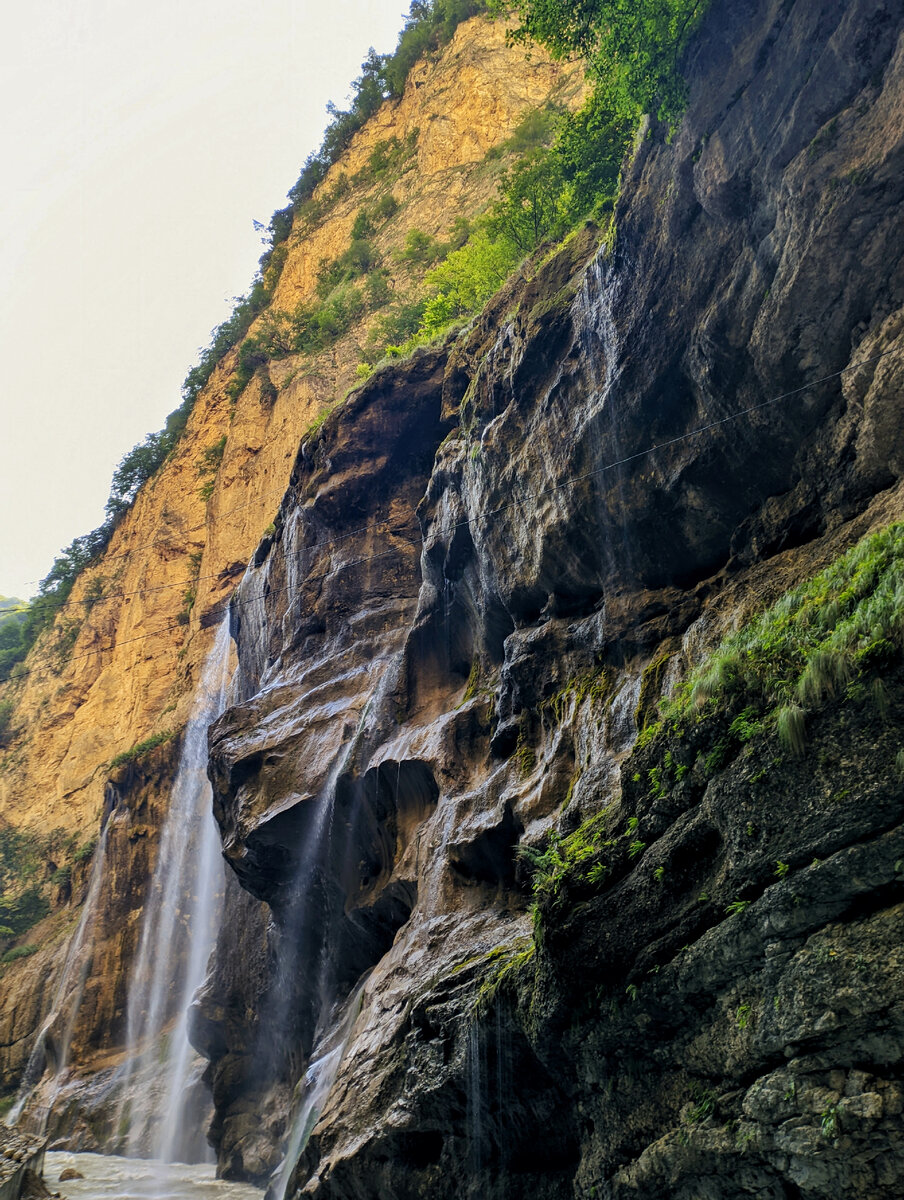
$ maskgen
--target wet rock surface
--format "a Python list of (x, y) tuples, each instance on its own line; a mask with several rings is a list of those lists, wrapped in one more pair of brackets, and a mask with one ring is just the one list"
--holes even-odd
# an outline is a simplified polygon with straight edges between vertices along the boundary
[[(904, 717), (902, 680), (890, 672), (885, 712), (837, 701), (811, 723), (802, 760), (769, 743), (662, 798), (638, 786), (651, 765), (634, 741), (659, 695), (736, 623), (833, 559), (868, 530), (899, 517), (904, 284), (900, 240), (904, 82), (900, 17), (873, 3), (760, 3), (714, 5), (690, 54), (690, 106), (674, 138), (650, 126), (626, 174), (611, 251), (588, 229), (509, 286), (465, 334), (378, 372), (303, 445), (273, 533), (260, 546), (233, 607), (243, 699), (211, 729), (211, 770), (225, 851), (246, 896), (250, 939), (230, 931), (199, 1007), (198, 1039), (211, 1058), (221, 1168), (262, 1179), (279, 1158), (292, 1089), (306, 1067), (327, 1012), (369, 972), (348, 1049), (294, 1178), (300, 1193), (335, 1200), (356, 1197), (873, 1197), (900, 1191), (902, 785), (895, 763)], [(528, 875), (520, 851), (606, 807), (614, 824), (635, 821), (642, 854), (622, 843), (611, 887), (566, 898), (533, 951)], [(235, 969), (244, 944), (255, 969)]]
[(17, 1200), (21, 1197), (45, 1197), (51, 1195), (40, 1178), (43, 1164), (46, 1142), (44, 1138), (36, 1137), (0, 1126), (0, 1196), (5, 1200)]

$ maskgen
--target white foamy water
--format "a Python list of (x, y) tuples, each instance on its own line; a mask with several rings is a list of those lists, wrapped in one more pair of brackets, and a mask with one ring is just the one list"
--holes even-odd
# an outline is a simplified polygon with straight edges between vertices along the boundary
[[(188, 1157), (197, 1162), (210, 1156), (205, 1137), (206, 1106), (199, 1111), (197, 1092), (188, 1086), (192, 1075), (200, 1075), (199, 1059), (188, 1041), (188, 1007), (204, 978), (219, 926), (224, 878), (219, 836), (212, 812), (212, 795), (206, 772), (208, 727), (225, 708), (230, 668), (229, 616), (224, 618), (201, 673), (160, 840), (157, 863), (142, 918), (142, 934), (129, 982), (127, 1016), (128, 1067), (123, 1078), (120, 1123), (128, 1127), (128, 1149), (135, 1154), (150, 1153), (166, 1162)], [(135, 1096), (136, 1082), (158, 1063), (155, 1086)]]
[[(215, 1179), (213, 1165), (187, 1165), (85, 1153), (47, 1152), (43, 1177), (50, 1191), (59, 1193), (68, 1200), (98, 1200), (104, 1198), (119, 1200), (261, 1200), (262, 1191), (249, 1185), (230, 1183)], [(60, 1182), (60, 1176), (68, 1167), (83, 1174), (83, 1179)]]

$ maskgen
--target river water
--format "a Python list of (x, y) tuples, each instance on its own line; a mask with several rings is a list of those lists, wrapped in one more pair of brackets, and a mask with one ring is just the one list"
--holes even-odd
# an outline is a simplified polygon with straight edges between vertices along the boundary
[[(47, 1152), (43, 1177), (49, 1190), (59, 1194), (67, 1200), (96, 1200), (101, 1197), (116, 1200), (261, 1200), (264, 1192), (249, 1185), (230, 1183), (215, 1179), (213, 1165), (189, 1165), (84, 1153)], [(60, 1176), (69, 1167), (83, 1174), (83, 1179), (60, 1182)]]

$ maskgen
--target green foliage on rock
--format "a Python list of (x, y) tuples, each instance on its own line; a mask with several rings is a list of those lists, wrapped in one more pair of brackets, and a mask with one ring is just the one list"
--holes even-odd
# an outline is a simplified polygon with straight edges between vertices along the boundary
[(452, 321), (461, 319), (479, 310), (504, 282), (521, 256), (513, 244), (502, 238), (493, 239), (487, 231), (481, 231), (460, 249), (452, 252), (444, 261), (429, 271), (425, 277), (424, 284), (427, 295), (417, 337), (429, 339)]
[(33, 955), (38, 951), (39, 947), (35, 945), (27, 944), (9, 949), (0, 957), (0, 961), (4, 964), (8, 964), (19, 959)]
[(529, 867), (534, 898), (541, 916), (561, 907), (567, 886), (597, 888), (610, 874), (609, 853), (617, 843), (615, 839), (608, 836), (609, 811), (605, 809), (585, 819), (573, 832), (565, 835), (551, 834), (542, 850), (522, 845), (519, 851)]
[(498, 10), (517, 16), (521, 23), (512, 35), (518, 40), (532, 40), (544, 45), (555, 58), (568, 58), (577, 55), (585, 59), (599, 95), (616, 117), (634, 122), (643, 113), (650, 113), (672, 122), (679, 117), (685, 101), (686, 87), (680, 72), (680, 55), (708, 6), (708, 0), (515, 0), (497, 5)]
[(11, 727), (14, 711), (14, 705), (12, 699), (8, 698), (0, 702), (0, 746), (4, 745)]
[(174, 730), (166, 730), (151, 736), (136, 744), (129, 749), (115, 756), (110, 762), (110, 767), (115, 768), (137, 760), (143, 757), (159, 746), (171, 740), (176, 735)]
[[(648, 724), (634, 751), (655, 762), (646, 772), (650, 797), (659, 799), (684, 786), (691, 771), (698, 787), (727, 767), (741, 752), (772, 734), (790, 756), (807, 753), (807, 723), (827, 701), (871, 706), (880, 720), (889, 701), (882, 676), (899, 664), (904, 647), (904, 523), (895, 523), (866, 538), (813, 577), (797, 587), (725, 639), (659, 707), (662, 719)], [(750, 778), (757, 784), (766, 774), (765, 767)]]
[(0, 830), (0, 942), (5, 944), (7, 962), (33, 952), (35, 948), (9, 947), (10, 942), (23, 936), (51, 912), (51, 903), (65, 902), (72, 873), (72, 867), (90, 857), (96, 843), (92, 841), (77, 849), (77, 835), (67, 834), (61, 829), (54, 829), (45, 835), (4, 825)]
[(740, 713), (732, 727), (745, 741), (767, 718), (776, 720), (790, 749), (800, 750), (804, 714), (828, 697), (853, 692), (899, 657), (904, 646), (904, 523), (895, 523), (863, 540), (814, 578), (787, 593), (781, 600), (730, 637), (691, 675), (670, 706), (671, 715), (677, 719), (710, 706), (727, 706)]

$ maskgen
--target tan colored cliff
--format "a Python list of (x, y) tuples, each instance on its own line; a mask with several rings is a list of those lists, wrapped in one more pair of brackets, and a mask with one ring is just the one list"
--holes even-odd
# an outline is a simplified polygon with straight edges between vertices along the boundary
[[(10, 738), (0, 760), (0, 824), (46, 833), (58, 827), (86, 842), (98, 833), (113, 758), (153, 736), (178, 731), (185, 725), (193, 688), (216, 622), (283, 495), (302, 434), (324, 408), (341, 399), (353, 383), (368, 319), (318, 356), (293, 355), (271, 364), (276, 399), (264, 397), (255, 378), (233, 406), (227, 392), (237, 353), (227, 354), (200, 396), (181, 442), (123, 519), (101, 561), (81, 574), (56, 625), (32, 651), (23, 676), (0, 689), (16, 703)], [(443, 237), (458, 216), (473, 217), (491, 201), (505, 157), (486, 153), (506, 140), (527, 111), (550, 102), (574, 107), (584, 87), (580, 72), (506, 45), (504, 25), (476, 17), (462, 25), (445, 51), (413, 68), (401, 100), (385, 102), (316, 191), (315, 202), (334, 192), (341, 173), (354, 182), (317, 223), (297, 218), (271, 308), (289, 310), (314, 296), (318, 269), (347, 249), (355, 214), (389, 189), (400, 207), (373, 239), (398, 288), (412, 286), (411, 269), (393, 258), (412, 228)], [(0, 1042), (5, 1048), (6, 1088), (21, 1067), (40, 1014), (33, 999), (46, 992), (60, 949), (1, 967)], [(103, 961), (108, 965), (108, 998), (96, 1008), (108, 1026), (121, 1018), (123, 979), (141, 907), (113, 904)], [(64, 948), (83, 889), (73, 882), (72, 899), (26, 939)], [(141, 889), (136, 871), (152, 869), (155, 846), (151, 825), (151, 846), (129, 864), (130, 847), (145, 842), (130, 835), (115, 852), (122, 893)], [(368, 179), (365, 169), (376, 146), (395, 137), (413, 150), (394, 176)], [(216, 476), (199, 470), (203, 453), (226, 437)], [(163, 814), (168, 774), (156, 773), (157, 799), (150, 807)], [(202, 488), (213, 480), (212, 493), (203, 499)]]
[[(44, 640), (27, 663), (28, 678), (6, 689), (16, 702), (15, 739), (4, 757), (0, 785), (0, 819), (22, 826), (91, 829), (100, 814), (108, 760), (152, 734), (181, 726), (199, 661), (210, 639), (200, 627), (202, 616), (223, 603), (282, 498), (300, 436), (324, 404), (341, 397), (354, 380), (359, 329), (319, 357), (293, 356), (276, 363), (273, 373), (279, 392), (273, 406), (263, 403), (253, 381), (232, 411), (225, 392), (235, 354), (229, 355), (202, 394), (174, 456), (143, 489), (100, 562), (79, 578), (57, 626), (82, 622), (70, 653), (57, 666)], [(400, 102), (387, 102), (332, 169), (316, 195), (331, 191), (340, 172), (353, 175), (364, 167), (377, 142), (417, 132), (416, 153), (392, 188), (401, 209), (375, 239), (391, 270), (400, 271), (390, 256), (411, 228), (442, 236), (457, 215), (474, 216), (493, 196), (497, 171), (485, 162), (487, 150), (505, 139), (526, 111), (554, 96), (560, 102), (573, 100), (581, 88), (579, 75), (505, 44), (504, 26), (476, 18), (463, 25), (438, 60), (415, 66)], [(352, 189), (313, 230), (296, 224), (272, 307), (287, 310), (313, 295), (318, 267), (346, 250), (355, 213), (387, 186), (378, 182)], [(225, 452), (209, 503), (198, 495), (206, 477), (197, 473), (200, 455), (226, 434)], [(178, 624), (189, 588), (197, 592), (189, 624)], [(105, 597), (91, 606), (86, 601), (93, 587)]]

